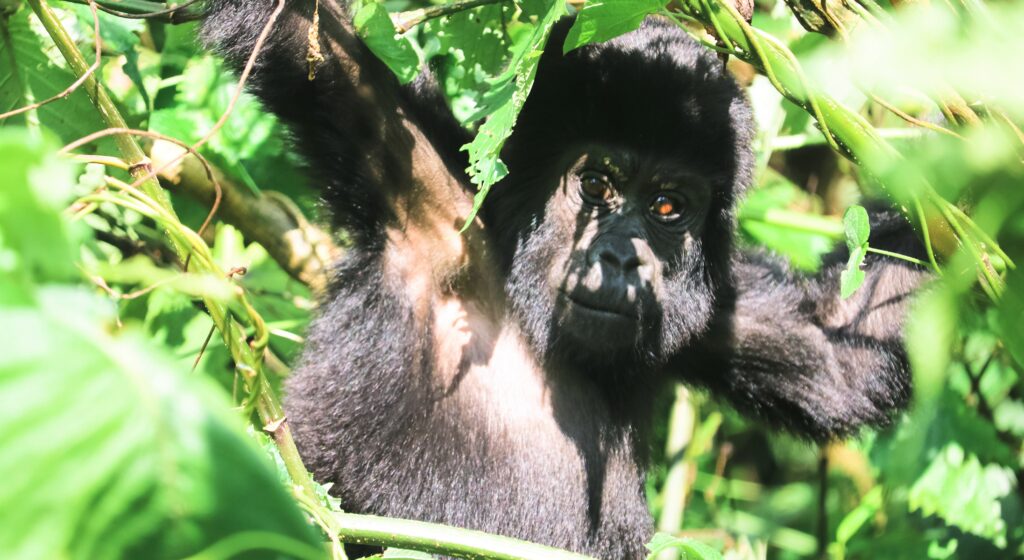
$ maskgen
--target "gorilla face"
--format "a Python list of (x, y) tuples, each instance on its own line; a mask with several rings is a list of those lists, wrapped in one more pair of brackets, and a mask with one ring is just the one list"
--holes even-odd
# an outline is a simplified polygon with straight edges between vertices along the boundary
[[(752, 120), (745, 98), (717, 59), (673, 25), (648, 19), (640, 31), (564, 54), (548, 48), (538, 67), (536, 82), (502, 154), (511, 174), (487, 196), (482, 215), (503, 263), (508, 307), (539, 357), (584, 365), (589, 369), (651, 370), (707, 327), (718, 288), (725, 284), (732, 247), (734, 203), (750, 180)], [(551, 32), (553, 44), (561, 44), (568, 27), (563, 25)]]
[(592, 145), (570, 152), (544, 183), (556, 185), (542, 206), (536, 208), (528, 222), (534, 226), (519, 231), (507, 285), (510, 304), (535, 347), (545, 353), (589, 364), (654, 363), (676, 350), (709, 321), (712, 288), (705, 272), (702, 237), (708, 218), (712, 189), (710, 180), (673, 160), (642, 155), (629, 149)]

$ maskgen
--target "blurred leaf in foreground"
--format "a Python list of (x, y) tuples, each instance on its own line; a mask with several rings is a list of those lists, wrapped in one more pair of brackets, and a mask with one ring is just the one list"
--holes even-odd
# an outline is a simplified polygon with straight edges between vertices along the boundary
[[(229, 402), (206, 378), (184, 375), (163, 353), (136, 335), (112, 335), (112, 307), (90, 290), (62, 283), (32, 284), (21, 277), (21, 298), (0, 297), (0, 329), (6, 340), (0, 359), (0, 444), (0, 511), (9, 512), (0, 528), (0, 546), (5, 558), (179, 558), (204, 551), (215, 557), (322, 557), (318, 538), (255, 445), (243, 436), (239, 421), (227, 413)], [(29, 237), (14, 238), (9, 227), (0, 230), (0, 253), (8, 263), (30, 263), (41, 254), (49, 259), (49, 267), (73, 268), (58, 209), (66, 205), (72, 178), (60, 161), (43, 157), (56, 148), (19, 130), (0, 135), (0, 169), (20, 171), (5, 175), (4, 215), (26, 217), (51, 226), (50, 235), (34, 245)], [(65, 280), (66, 275), (32, 275), (30, 281)], [(5, 297), (12, 286), (0, 283)]]
[(668, 550), (674, 550), (678, 551), (682, 560), (722, 560), (722, 554), (708, 545), (692, 538), (684, 537), (677, 537), (664, 533), (656, 533), (646, 546), (650, 552), (648, 560), (654, 559), (662, 552)]

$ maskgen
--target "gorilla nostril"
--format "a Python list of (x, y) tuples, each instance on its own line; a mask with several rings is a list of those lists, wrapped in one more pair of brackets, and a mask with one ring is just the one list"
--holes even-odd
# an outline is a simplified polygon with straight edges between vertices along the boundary
[(635, 253), (630, 253), (624, 254), (613, 249), (609, 248), (604, 248), (598, 253), (599, 260), (615, 270), (619, 270), (624, 272), (628, 272), (636, 269), (642, 264)]

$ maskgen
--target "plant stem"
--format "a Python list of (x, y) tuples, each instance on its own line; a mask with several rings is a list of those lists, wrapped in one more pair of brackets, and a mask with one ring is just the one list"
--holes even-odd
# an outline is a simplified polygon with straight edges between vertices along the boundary
[[(204, 303), (230, 351), (238, 370), (248, 385), (250, 394), (256, 399), (256, 407), (261, 420), (277, 442), (289, 473), (295, 483), (311, 496), (316, 497), (315, 487), (299, 456), (289, 430), (284, 423), (284, 415), (278, 400), (261, 372), (261, 359), (262, 349), (258, 344), (250, 347), (245, 329), (232, 317), (223, 303), (210, 299), (204, 299)], [(164, 216), (181, 227), (176, 231), (170, 226), (165, 232), (178, 257), (183, 261), (191, 254), (196, 254), (200, 262), (207, 265), (208, 271), (220, 274), (201, 239), (184, 234), (167, 194), (151, 174), (149, 161), (144, 151), (130, 134), (119, 134), (114, 136), (115, 143), (125, 162), (129, 164), (130, 173), (139, 183), (140, 190), (157, 204)], [(42, 0), (27, 0), (29, 4), (75, 74), (80, 77), (88, 71), (89, 65), (51, 8)], [(105, 124), (110, 128), (129, 128), (107, 93), (94, 75), (90, 75), (83, 84)], [(239, 299), (245, 307), (244, 294), (239, 293)]]
[[(675, 398), (669, 421), (669, 430), (665, 452), (670, 464), (662, 493), (662, 508), (657, 527), (659, 531), (671, 534), (675, 533), (681, 529), (685, 510), (686, 498), (689, 493), (689, 481), (691, 462), (683, 454), (692, 439), (696, 420), (696, 411), (690, 398), (688, 390), (682, 385), (676, 385)], [(658, 557), (659, 560), (672, 560), (679, 557), (679, 552), (674, 549), (663, 551)]]
[(739, 221), (756, 221), (793, 230), (825, 236), (835, 240), (843, 239), (844, 235), (844, 227), (841, 221), (828, 217), (791, 211), (779, 208), (771, 208), (762, 212), (742, 211), (739, 217)]
[[(135, 17), (176, 24), (202, 19), (202, 11), (197, 3), (187, 3), (183, 2), (171, 3), (156, 2), (147, 0), (96, 0), (97, 6), (103, 11), (122, 17)], [(62, 0), (66, 2), (85, 5), (89, 4), (89, 0)], [(181, 7), (176, 9), (176, 5)]]
[[(77, 77), (81, 77), (87, 73), (90, 66), (51, 8), (42, 0), (26, 0)], [(117, 128), (128, 128), (126, 123), (106, 91), (99, 83), (94, 73), (85, 79), (83, 86), (99, 112), (101, 118), (108, 127)], [(129, 164), (131, 175), (137, 179), (148, 173), (148, 160), (145, 153), (134, 139), (129, 134), (114, 135), (114, 141), (124, 160)], [(145, 192), (163, 205), (169, 206), (169, 201), (156, 180), (152, 179), (143, 182), (140, 186)]]
[(391, 15), (392, 21), (399, 33), (404, 33), (416, 26), (428, 20), (446, 16), (485, 5), (501, 3), (507, 0), (460, 0), (453, 3), (411, 10)]
[(341, 540), (355, 544), (396, 547), (466, 559), (513, 560), (594, 560), (589, 557), (545, 546), (482, 532), (423, 522), (366, 515), (335, 513), (334, 517), (337, 523)]
[(929, 263), (919, 259), (905, 255), (880, 249), (874, 248), (870, 246), (866, 248), (867, 252), (886, 256), (906, 261), (926, 268), (930, 267)]

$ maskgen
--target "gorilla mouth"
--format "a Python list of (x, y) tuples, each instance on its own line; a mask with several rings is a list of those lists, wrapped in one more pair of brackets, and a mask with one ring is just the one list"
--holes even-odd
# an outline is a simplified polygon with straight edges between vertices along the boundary
[(596, 314), (607, 318), (624, 319), (631, 321), (637, 321), (636, 315), (632, 309), (625, 309), (621, 307), (616, 307), (610, 302), (606, 302), (594, 301), (597, 299), (583, 298), (563, 291), (563, 294), (570, 304), (591, 314)]

